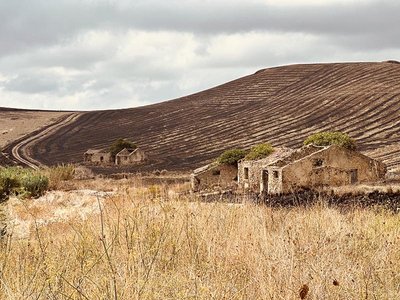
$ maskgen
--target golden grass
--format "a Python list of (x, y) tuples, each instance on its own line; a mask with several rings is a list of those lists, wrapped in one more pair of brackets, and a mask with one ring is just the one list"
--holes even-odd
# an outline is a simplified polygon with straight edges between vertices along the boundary
[(83, 220), (77, 218), (42, 226), (35, 226), (30, 238), (18, 240), (8, 235), (1, 244), (0, 259), (0, 299), (301, 299), (400, 299), (400, 216), (389, 212), (357, 209), (344, 213), (320, 204), (308, 208), (274, 209), (250, 204), (204, 203), (171, 194), (167, 187), (157, 188), (136, 187), (121, 189), (114, 195), (98, 203), (101, 212)]

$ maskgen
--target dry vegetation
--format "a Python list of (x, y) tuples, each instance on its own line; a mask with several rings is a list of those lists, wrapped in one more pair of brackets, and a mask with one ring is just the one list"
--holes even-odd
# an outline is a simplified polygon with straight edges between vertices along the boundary
[(276, 209), (249, 204), (203, 203), (190, 196), (183, 196), (176, 193), (186, 188), (181, 186), (141, 186), (139, 182), (133, 187), (119, 183), (113, 187), (112, 182), (102, 181), (100, 185), (114, 193), (92, 198), (84, 206), (96, 207), (92, 214), (82, 217), (78, 215), (44, 224), (39, 221), (45, 207), (49, 210), (67, 206), (69, 201), (78, 201), (73, 196), (64, 201), (58, 197), (57, 204), (40, 206), (40, 200), (15, 200), (14, 207), (22, 217), (31, 216), (32, 221), (29, 236), (19, 240), (11, 234), (3, 238), (0, 254), (0, 299), (300, 299), (300, 293), (308, 299), (400, 299), (400, 216), (383, 210), (354, 208), (344, 213), (321, 203), (308, 208)]
[(54, 112), (36, 111), (14, 110), (9, 109), (9, 110), (0, 108), (0, 148), (4, 147), (7, 144), (20, 138), (25, 135), (30, 133), (42, 127), (50, 124), (56, 121), (56, 119), (64, 115), (64, 112)]

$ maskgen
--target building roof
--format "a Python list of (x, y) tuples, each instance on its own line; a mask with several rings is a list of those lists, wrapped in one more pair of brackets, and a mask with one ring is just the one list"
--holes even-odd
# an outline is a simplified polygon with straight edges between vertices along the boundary
[(105, 149), (89, 149), (84, 153), (87, 154), (98, 154), (100, 153), (105, 154), (109, 153), (109, 151)]
[(275, 148), (273, 153), (266, 157), (258, 160), (247, 160), (243, 159), (239, 162), (244, 162), (248, 164), (261, 164), (264, 166), (270, 165), (291, 155), (295, 150), (285, 147), (279, 147)]
[(282, 167), (295, 161), (299, 160), (312, 154), (319, 151), (332, 147), (333, 146), (323, 146), (307, 145), (295, 150), (293, 150), (287, 155), (270, 163), (270, 164), (267, 165)]
[(347, 149), (337, 145), (333, 144), (333, 145), (326, 146), (322, 146), (308, 145), (301, 148), (292, 152), (291, 154), (282, 159), (276, 161), (268, 165), (269, 166), (283, 167), (296, 161), (297, 161), (301, 160), (315, 153), (325, 151), (329, 149), (335, 149), (343, 151), (350, 152), (354, 155), (361, 157), (363, 157), (368, 159), (375, 160), (355, 150), (353, 150)]
[(210, 163), (204, 166), (198, 168), (193, 171), (193, 174), (199, 174), (204, 172), (208, 170), (219, 166), (219, 164), (215, 162), (211, 162), (213, 163)]
[(137, 148), (125, 148), (123, 149), (115, 155), (118, 156), (129, 156), (136, 152), (139, 149)]

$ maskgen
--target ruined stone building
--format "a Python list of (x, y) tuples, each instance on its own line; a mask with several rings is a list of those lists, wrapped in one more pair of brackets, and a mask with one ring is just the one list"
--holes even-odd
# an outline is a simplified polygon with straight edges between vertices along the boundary
[(138, 148), (133, 149), (129, 148), (125, 148), (118, 153), (117, 154), (115, 160), (115, 164), (118, 165), (127, 165), (136, 164), (141, 162), (145, 160), (146, 158), (145, 152)]
[(88, 149), (84, 154), (84, 162), (86, 163), (99, 164), (109, 164), (113, 163), (111, 155), (109, 151), (104, 149)]
[(195, 170), (194, 171), (191, 176), (191, 185), (194, 192), (206, 191), (227, 190), (231, 190), (236, 188), (237, 184), (237, 166), (233, 165), (228, 165), (222, 164), (212, 163), (202, 167)]
[(106, 165), (131, 165), (139, 163), (143, 161), (147, 158), (146, 154), (141, 149), (137, 148), (133, 149), (125, 148), (116, 154), (115, 158), (114, 160), (109, 150), (101, 149), (91, 149), (87, 150), (84, 154), (84, 162), (89, 164)]
[(305, 188), (314, 188), (328, 186), (338, 186), (362, 183), (367, 183), (380, 181), (384, 179), (386, 172), (386, 166), (381, 162), (368, 157), (356, 151), (346, 149), (335, 145), (325, 147), (307, 146), (295, 151), (285, 148), (279, 148), (267, 158), (255, 161), (249, 161), (243, 160), (239, 162), (238, 173), (238, 181), (240, 191), (264, 195), (269, 194), (274, 194), (289, 193), (293, 191)]

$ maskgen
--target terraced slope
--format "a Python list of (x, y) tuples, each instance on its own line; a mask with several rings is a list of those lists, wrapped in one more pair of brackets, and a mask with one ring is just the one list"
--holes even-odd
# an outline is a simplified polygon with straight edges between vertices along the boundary
[[(88, 148), (105, 147), (117, 138), (124, 137), (134, 140), (151, 156), (147, 169), (192, 169), (201, 165), (218, 155), (222, 150), (234, 147), (248, 147), (259, 142), (270, 141), (276, 146), (298, 147), (307, 135), (320, 130), (339, 130), (347, 132), (358, 141), (361, 149), (383, 159), (391, 167), (395, 167), (400, 161), (396, 146), (400, 140), (400, 64), (393, 62), (382, 63), (355, 63), (292, 65), (261, 70), (256, 73), (199, 93), (154, 105), (122, 110), (96, 111), (84, 113), (75, 122), (42, 140), (31, 149), (34, 158), (46, 164), (55, 164), (63, 162), (78, 162), (82, 160), (82, 155)], [(374, 150), (382, 146), (383, 151)]]

